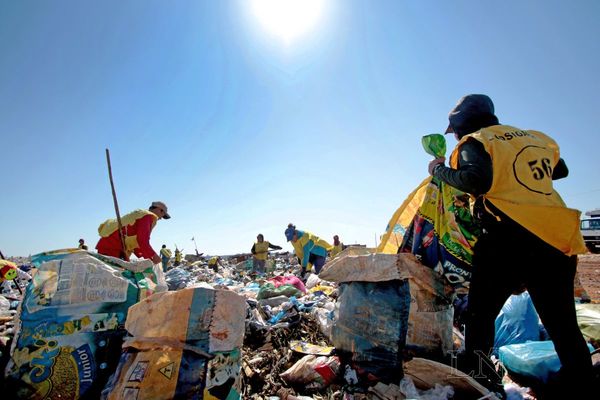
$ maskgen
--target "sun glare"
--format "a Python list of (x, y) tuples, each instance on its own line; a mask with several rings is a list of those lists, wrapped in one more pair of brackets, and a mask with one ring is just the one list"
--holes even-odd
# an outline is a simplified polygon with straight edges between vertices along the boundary
[(325, 0), (252, 0), (251, 2), (253, 11), (255, 15), (266, 30), (272, 34), (282, 38), (286, 43), (290, 43), (295, 39), (306, 33), (315, 26), (322, 14)]

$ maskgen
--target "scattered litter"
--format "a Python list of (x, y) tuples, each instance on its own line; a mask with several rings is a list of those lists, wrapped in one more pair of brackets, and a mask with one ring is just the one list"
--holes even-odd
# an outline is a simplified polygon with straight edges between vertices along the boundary
[(292, 350), (300, 353), (314, 355), (324, 356), (328, 356), (332, 353), (335, 348), (331, 346), (321, 346), (297, 340), (292, 340), (294, 341), (290, 341), (289, 345)]
[[(38, 258), (38, 268), (32, 268), (33, 284), (21, 287), (25, 295), (24, 305), (14, 282), (11, 291), (0, 296), (0, 352), (8, 357), (8, 347), (15, 336), (15, 352), (6, 376), (20, 397), (42, 398), (41, 392), (32, 393), (28, 386), (34, 384), (29, 363), (36, 357), (50, 357), (52, 349), (58, 349), (55, 364), (48, 370), (52, 393), (59, 393), (65, 399), (93, 396), (107, 399), (137, 396), (148, 398), (171, 398), (175, 393), (200, 394), (200, 398), (239, 398), (259, 400), (321, 400), (464, 399), (497, 398), (471, 378), (450, 366), (417, 355), (439, 359), (450, 350), (464, 350), (464, 338), (458, 328), (452, 326), (452, 291), (430, 268), (423, 268), (412, 255), (373, 255), (365, 248), (348, 248), (322, 269), (320, 276), (308, 273), (305, 283), (295, 275), (301, 272), (292, 256), (286, 255), (270, 260), (266, 273), (256, 274), (248, 260), (223, 257), (217, 272), (207, 266), (207, 259), (200, 257), (182, 263), (164, 273), (148, 265), (127, 275), (128, 263), (82, 251), (48, 252)], [(95, 270), (110, 271), (111, 279), (124, 279), (128, 291), (125, 300), (108, 301), (109, 291), (100, 292), (100, 303), (67, 299), (62, 292), (80, 284), (75, 262), (94, 265)], [(35, 322), (36, 342), (31, 342), (32, 314), (41, 310), (48, 317), (57, 303), (62, 315), (49, 317), (60, 322), (68, 334), (50, 335), (51, 324)], [(534, 399), (530, 390), (506, 380), (505, 389), (510, 399)], [(595, 309), (582, 304), (580, 324), (595, 336)], [(79, 364), (68, 361), (86, 348)], [(67, 386), (77, 375), (78, 393)], [(415, 358), (403, 359), (408, 353)], [(114, 318), (112, 323), (101, 318)]]

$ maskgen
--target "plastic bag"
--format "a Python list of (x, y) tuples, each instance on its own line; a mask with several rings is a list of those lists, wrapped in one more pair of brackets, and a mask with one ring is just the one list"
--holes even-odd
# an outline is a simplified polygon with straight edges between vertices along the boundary
[(298, 277), (294, 276), (278, 276), (268, 279), (268, 282), (273, 283), (276, 288), (283, 285), (291, 285), (295, 287), (303, 293), (306, 293), (306, 289), (304, 284)]
[(303, 293), (297, 288), (295, 286), (287, 284), (276, 287), (272, 282), (268, 282), (263, 285), (260, 288), (257, 295), (257, 299), (260, 300), (283, 295), (288, 297), (295, 296), (302, 296)]
[(310, 289), (320, 284), (321, 279), (318, 275), (314, 274), (309, 274), (306, 280), (306, 284), (305, 285), (306, 289)]
[(4, 297), (5, 296), (0, 295), (0, 313), (9, 311), (11, 307), (11, 304), (9, 300)]
[(454, 390), (452, 386), (444, 386), (437, 384), (431, 389), (423, 391), (418, 390), (412, 380), (408, 377), (404, 377), (400, 382), (399, 386), (400, 390), (408, 399), (431, 400), (444, 400), (453, 398), (454, 394)]
[(436, 158), (439, 158), (445, 156), (446, 150), (446, 141), (443, 135), (439, 134), (430, 134), (422, 137), (422, 145), (425, 151)]
[(600, 304), (576, 304), (577, 322), (585, 338), (600, 344)]
[(473, 247), (480, 233), (479, 228), (470, 211), (469, 196), (432, 176), (431, 182), (427, 186), (423, 201), (409, 226), (407, 228), (398, 251), (415, 254), (423, 265), (428, 267), (445, 276), (447, 280), (455, 289), (459, 293), (467, 293), (470, 284)]
[(334, 356), (327, 357), (325, 356), (305, 355), (291, 367), (279, 376), (287, 383), (290, 384), (302, 385), (307, 389), (321, 389), (330, 385), (335, 379), (339, 373), (340, 369), (340, 362), (338, 357)]
[(189, 272), (186, 271), (181, 268), (177, 267), (168, 271), (165, 275), (165, 279), (168, 286), (169, 290), (176, 290), (180, 289), (185, 288), (192, 278)]
[(295, 340), (291, 340), (289, 344), (290, 349), (297, 352), (309, 355), (326, 356), (330, 356), (335, 347), (327, 346), (321, 346), (313, 344), (303, 341)]
[[(499, 348), (499, 357), (505, 368), (514, 373), (538, 379), (545, 383), (552, 379), (557, 374), (561, 367), (560, 361), (553, 345), (552, 341), (532, 341), (527, 343), (506, 345)], [(593, 351), (593, 347), (588, 343), (589, 352)]]
[(518, 295), (511, 295), (505, 303), (495, 321), (495, 331), (494, 354), (497, 354), (497, 349), (505, 345), (523, 343), (530, 341), (536, 341), (540, 340), (540, 328), (539, 317), (532, 302), (528, 292), (524, 292)]
[(322, 308), (315, 308), (310, 312), (316, 317), (319, 329), (330, 341), (332, 334), (333, 320), (334, 316), (332, 311)]

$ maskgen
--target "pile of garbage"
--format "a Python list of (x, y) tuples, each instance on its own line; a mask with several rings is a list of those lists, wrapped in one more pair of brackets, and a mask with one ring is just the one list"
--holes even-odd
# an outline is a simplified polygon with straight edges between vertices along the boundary
[(0, 369), (3, 371), (9, 359), (10, 351), (10, 346), (15, 333), (15, 328), (17, 321), (18, 308), (22, 300), (25, 288), (31, 279), (31, 267), (29, 258), (17, 257), (6, 260), (0, 260), (0, 267), (3, 271), (0, 275)]
[[(493, 399), (497, 397), (470, 377), (452, 367), (453, 356), (464, 349), (464, 341), (454, 318), (455, 292), (440, 273), (424, 266), (411, 254), (378, 254), (369, 249), (350, 247), (325, 265), (319, 275), (309, 274), (302, 279), (296, 259), (284, 253), (268, 260), (266, 274), (254, 271), (251, 259), (221, 257), (219, 265), (210, 267), (205, 259), (186, 260), (164, 273), (149, 261), (127, 262), (89, 252), (71, 250), (42, 253), (31, 258), (36, 270), (29, 285), (22, 288), (23, 298), (15, 286), (0, 299), (3, 344), (12, 343), (4, 384), (17, 398), (127, 398), (282, 399)], [(510, 373), (505, 376), (505, 388), (518, 398), (535, 398), (530, 390), (518, 383), (521, 376), (547, 381), (561, 367), (526, 293), (510, 298), (496, 322), (496, 364)], [(577, 305), (581, 328), (594, 350), (600, 337), (600, 311), (594, 303)]]
[(450, 398), (457, 393), (464, 398), (479, 398), (490, 393), (474, 381), (454, 370), (455, 380), (448, 380), (450, 366), (416, 357), (404, 364), (407, 354), (442, 357), (447, 352), (453, 350), (451, 289), (444, 285), (442, 278), (422, 266), (410, 255), (374, 255), (367, 249), (351, 248), (326, 265), (320, 276), (310, 274), (299, 280), (300, 269), (294, 258), (278, 257), (271, 261), (266, 274), (254, 273), (251, 261), (225, 260), (215, 272), (203, 261), (186, 263), (168, 271), (165, 278), (171, 290), (180, 291), (184, 288), (205, 287), (230, 290), (245, 298), (247, 306), (241, 368), (242, 383), (240, 397), (251, 399), (349, 399)]

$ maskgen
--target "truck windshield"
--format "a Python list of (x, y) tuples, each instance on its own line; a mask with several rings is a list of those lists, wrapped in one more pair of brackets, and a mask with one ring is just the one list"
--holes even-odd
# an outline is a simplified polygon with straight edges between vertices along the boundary
[(600, 230), (600, 219), (586, 219), (581, 221), (581, 230)]

